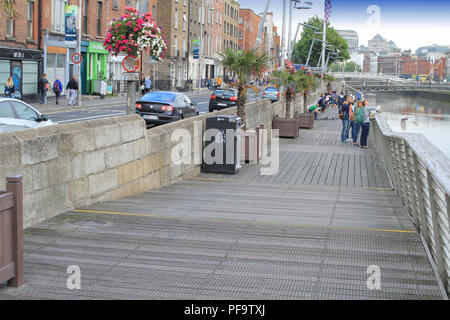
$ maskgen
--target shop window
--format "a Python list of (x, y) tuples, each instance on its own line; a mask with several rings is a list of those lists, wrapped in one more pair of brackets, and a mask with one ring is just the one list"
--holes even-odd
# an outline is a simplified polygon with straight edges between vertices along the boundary
[(10, 76), (10, 61), (8, 60), (0, 60), (0, 84), (5, 84), (7, 80)]

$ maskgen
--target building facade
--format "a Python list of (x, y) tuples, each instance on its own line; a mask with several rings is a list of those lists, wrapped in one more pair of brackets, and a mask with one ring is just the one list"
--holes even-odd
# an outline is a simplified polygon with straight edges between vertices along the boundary
[(239, 18), (240, 6), (237, 0), (224, 0), (223, 7), (224, 5), (223, 12), (223, 46), (224, 50), (231, 49), (237, 52), (238, 48), (239, 36)]
[(358, 34), (356, 31), (352, 30), (335, 30), (347, 41), (348, 45), (348, 49), (350, 54), (353, 54), (358, 53), (359, 43), (359, 39)]
[(378, 34), (374, 37), (374, 38), (368, 41), (368, 50), (373, 53), (377, 54), (379, 56), (390, 56), (395, 54), (399, 52), (399, 50), (393, 41), (389, 41), (385, 39)]
[(39, 32), (39, 24), (42, 20), (40, 13), (42, 4), (42, 0), (16, 0), (15, 4), (21, 15), (9, 20), (2, 15), (0, 21), (0, 84), (2, 88), (9, 77), (12, 77), (16, 90), (16, 97), (31, 101), (38, 99), (38, 80), (44, 68), (43, 64), (44, 60), (44, 53), (40, 44), (41, 40), (41, 35)]
[[(255, 45), (259, 26), (262, 20), (262, 17), (254, 13), (252, 9), (240, 9), (239, 14), (239, 18), (238, 23), (239, 21), (238, 45), (238, 49), (243, 51), (255, 48)], [(260, 43), (260, 48), (262, 48), (262, 43)]]

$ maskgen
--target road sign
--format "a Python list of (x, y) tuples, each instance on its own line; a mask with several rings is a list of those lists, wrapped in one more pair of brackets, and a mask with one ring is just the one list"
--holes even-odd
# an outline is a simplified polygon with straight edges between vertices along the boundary
[(123, 80), (128, 81), (139, 81), (140, 77), (140, 73), (138, 72), (123, 72)]
[(123, 59), (122, 64), (122, 65), (125, 71), (130, 72), (135, 72), (139, 67), (139, 62), (138, 58), (132, 55), (128, 55)]
[(199, 39), (193, 39), (193, 59), (199, 59), (200, 47), (200, 43)]
[(73, 53), (72, 57), (71, 58), (71, 59), (74, 64), (78, 64), (81, 63), (82, 59), (81, 55), (78, 53)]

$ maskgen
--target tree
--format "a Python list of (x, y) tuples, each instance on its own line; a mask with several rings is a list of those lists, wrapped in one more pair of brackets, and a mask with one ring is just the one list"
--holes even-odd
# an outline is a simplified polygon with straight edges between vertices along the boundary
[(342, 66), (335, 63), (336, 64), (331, 65), (329, 69), (330, 69), (331, 72), (339, 72), (343, 70), (345, 72), (355, 72), (356, 69), (356, 72), (362, 72), (362, 68), (354, 62), (352, 61), (351, 61), (344, 64), (344, 68), (342, 68)]
[[(301, 35), (301, 39), (294, 46), (293, 59), (294, 63), (301, 64), (306, 64), (308, 55), (313, 39), (322, 40), (322, 35), (315, 34), (316, 30), (308, 27), (304, 27)], [(344, 61), (350, 58), (347, 41), (333, 28), (327, 23), (326, 36), (327, 44), (333, 46), (334, 50), (339, 52), (339, 57), (337, 56), (330, 55), (329, 64), (330, 65), (337, 61)], [(314, 41), (309, 63), (310, 66), (317, 66), (322, 52), (322, 41)], [(305, 24), (313, 26), (317, 28), (321, 31), (323, 31), (323, 21), (316, 16), (309, 19)], [(329, 52), (327, 48), (325, 60), (327, 57)]]
[(296, 74), (290, 71), (286, 70), (275, 71), (272, 76), (272, 82), (276, 84), (279, 89), (284, 89), (283, 96), (285, 96), (286, 103), (286, 107), (285, 118), (290, 118), (290, 107), (292, 99), (295, 97), (295, 91), (294, 86), (297, 81)]
[(265, 68), (268, 61), (268, 56), (264, 53), (260, 53), (255, 49), (247, 50), (243, 52), (241, 51), (237, 52), (237, 53), (230, 49), (229, 49), (224, 53), (219, 53), (222, 60), (221, 63), (226, 68), (237, 75), (236, 85), (238, 90), (237, 113), (240, 118), (245, 129), (247, 121), (245, 107), (247, 96), (247, 91), (249, 88), (258, 92), (257, 88), (250, 86), (247, 82), (247, 78), (251, 75), (257, 75), (264, 71)]
[(303, 99), (304, 113), (308, 112), (307, 111), (306, 106), (307, 108), (307, 99), (310, 91), (315, 89), (317, 88), (319, 84), (316, 77), (315, 77), (310, 73), (309, 73), (303, 69), (300, 69), (296, 74), (295, 84), (297, 91), (302, 92), (303, 94)]
[(15, 5), (14, 0), (1, 0), (0, 2), (2, 9), (1, 11), (3, 16), (4, 15), (7, 18), (13, 18), (19, 15), (19, 14)]

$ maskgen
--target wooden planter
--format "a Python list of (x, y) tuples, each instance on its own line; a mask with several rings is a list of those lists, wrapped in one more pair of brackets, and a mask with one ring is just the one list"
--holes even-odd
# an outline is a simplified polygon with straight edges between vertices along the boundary
[(281, 137), (292, 138), (297, 139), (299, 135), (299, 128), (298, 119), (296, 118), (288, 118), (290, 119), (276, 117), (272, 119), (272, 128), (273, 130), (278, 129), (279, 131), (279, 136)]
[(241, 139), (241, 162), (253, 164), (258, 164), (262, 158), (263, 140), (262, 129), (264, 129), (264, 125), (261, 125), (254, 129), (249, 129), (244, 132)]
[(298, 127), (301, 128), (309, 129), (313, 129), (314, 125), (314, 122), (315, 118), (313, 113), (302, 114), (296, 113), (293, 117), (298, 119)]

